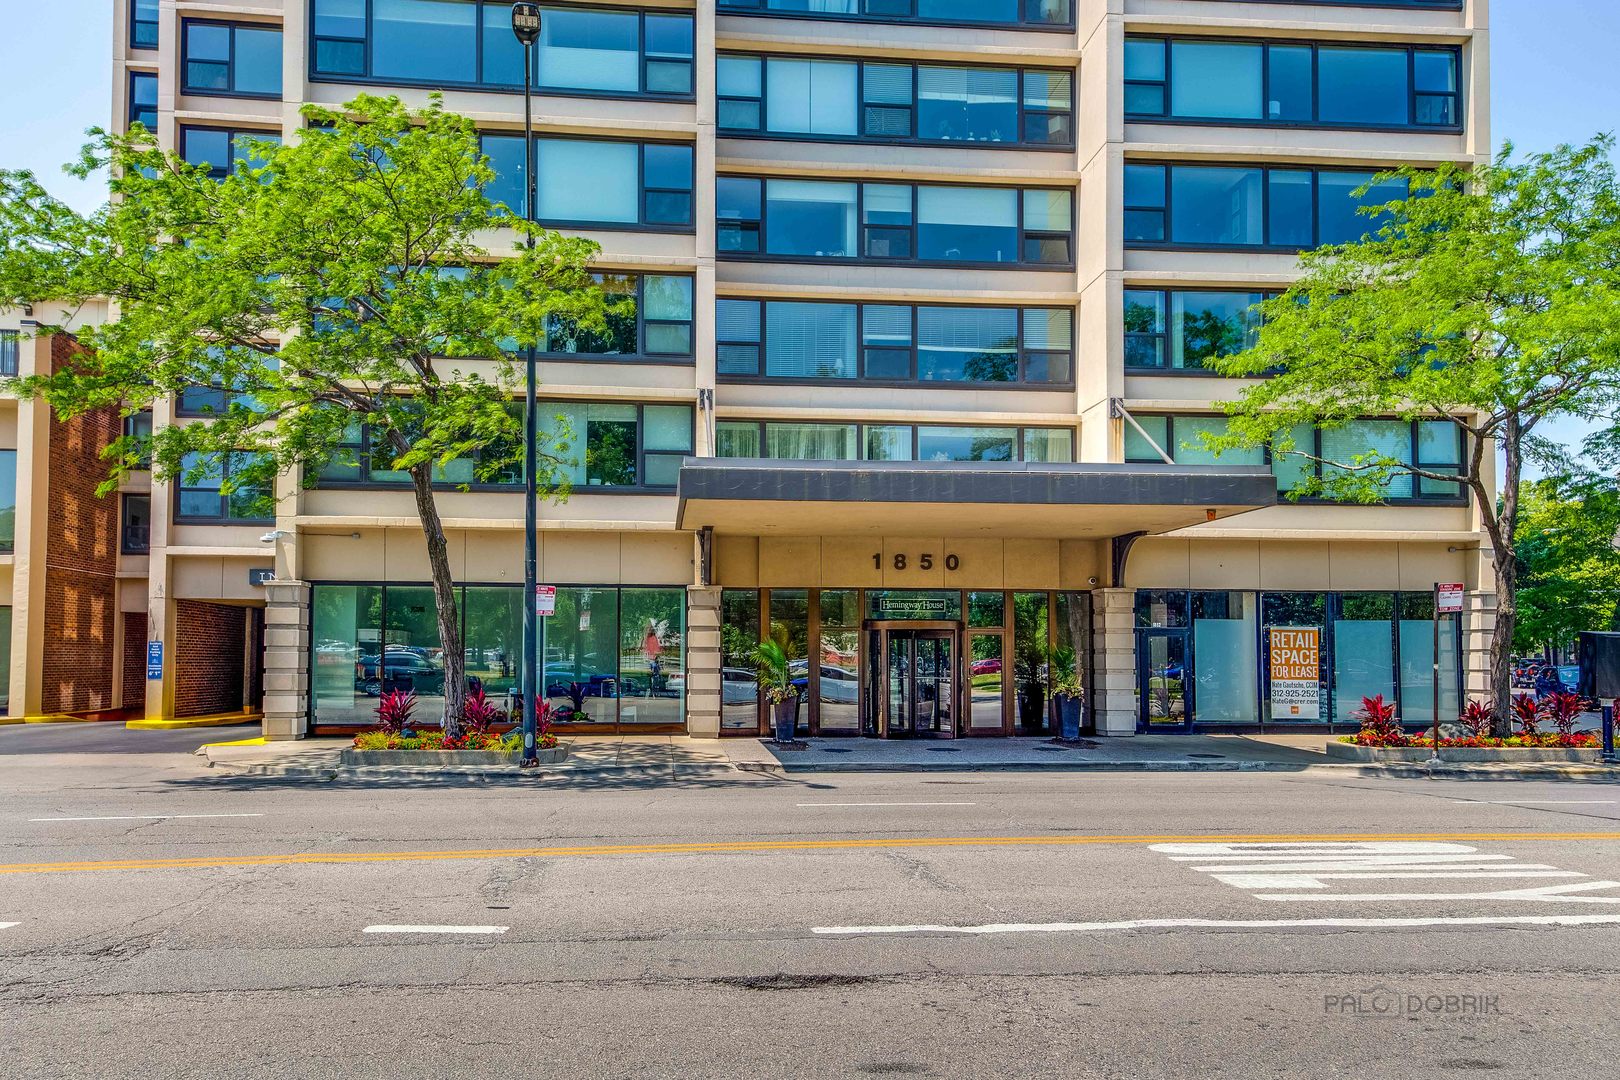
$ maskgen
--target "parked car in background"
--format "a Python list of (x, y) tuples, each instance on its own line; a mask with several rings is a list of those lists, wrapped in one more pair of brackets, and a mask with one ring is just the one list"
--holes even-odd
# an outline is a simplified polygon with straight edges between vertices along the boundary
[(722, 696), (724, 705), (744, 705), (756, 702), (758, 698), (758, 684), (755, 672), (748, 669), (728, 667), (722, 669)]
[(973, 661), (970, 668), (970, 673), (975, 676), (993, 674), (998, 674), (1002, 672), (1002, 661), (998, 658), (989, 658)]
[(414, 692), (419, 695), (442, 694), (444, 685), (444, 669), (415, 650), (390, 647), (380, 656), (373, 655), (360, 657), (355, 666), (355, 688), (368, 696), (379, 697), (385, 693), (396, 691)]

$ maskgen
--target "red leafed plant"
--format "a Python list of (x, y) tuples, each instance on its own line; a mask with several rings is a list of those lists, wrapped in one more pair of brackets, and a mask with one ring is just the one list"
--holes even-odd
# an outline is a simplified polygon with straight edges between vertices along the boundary
[(1359, 745), (1381, 747), (1396, 747), (1406, 745), (1408, 741), (1396, 716), (1396, 706), (1392, 703), (1387, 703), (1381, 694), (1371, 698), (1363, 697), (1362, 708), (1352, 715), (1361, 721), (1362, 728), (1355, 740)]
[(1577, 694), (1561, 692), (1554, 692), (1541, 701), (1541, 712), (1543, 717), (1551, 722), (1557, 730), (1561, 740), (1573, 736), (1584, 709), (1584, 700)]
[(1471, 738), (1489, 737), (1492, 719), (1492, 708), (1488, 702), (1469, 700), (1459, 717), (1460, 724), (1469, 731)]
[(468, 736), (482, 737), (490, 733), (491, 725), (505, 718), (503, 710), (493, 702), (488, 699), (482, 687), (477, 687), (468, 696), (463, 704), (462, 715), (463, 727)]
[(1533, 696), (1526, 694), (1514, 695), (1512, 708), (1514, 719), (1519, 723), (1522, 735), (1528, 738), (1539, 737), (1539, 724), (1540, 716), (1538, 703)]
[(377, 722), (381, 730), (390, 734), (397, 734), (409, 726), (417, 699), (414, 691), (395, 690), (384, 693), (380, 698), (376, 708)]

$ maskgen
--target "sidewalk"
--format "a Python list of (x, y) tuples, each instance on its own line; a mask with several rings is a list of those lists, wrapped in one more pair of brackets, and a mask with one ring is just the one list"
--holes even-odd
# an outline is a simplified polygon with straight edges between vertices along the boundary
[(578, 777), (606, 775), (662, 779), (815, 773), (955, 771), (1234, 772), (1304, 773), (1348, 777), (1620, 781), (1620, 769), (1585, 763), (1453, 764), (1431, 771), (1423, 764), (1360, 764), (1331, 761), (1324, 753), (1328, 735), (1157, 735), (1132, 738), (1088, 738), (1070, 746), (1039, 738), (890, 741), (866, 739), (810, 739), (789, 750), (759, 739), (698, 740), (683, 736), (567, 736), (568, 760), (521, 773), (513, 766), (342, 766), (339, 758), (349, 739), (210, 745), (196, 751), (223, 774), (319, 780), (428, 779), (439, 777)]

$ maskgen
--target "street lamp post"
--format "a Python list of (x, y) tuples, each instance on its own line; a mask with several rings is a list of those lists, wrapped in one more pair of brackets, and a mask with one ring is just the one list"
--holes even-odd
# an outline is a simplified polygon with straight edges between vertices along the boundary
[[(539, 655), (537, 601), (537, 365), (536, 348), (532, 335), (526, 351), (525, 427), (525, 582), (523, 617), (522, 693), (523, 700), (521, 768), (538, 767), (537, 748), (538, 704), (541, 690), (537, 678), (537, 659)], [(513, 32), (524, 49), (524, 120), (526, 220), (535, 223), (537, 194), (532, 118), (533, 51), (541, 30), (541, 12), (537, 3), (513, 3), (511, 14)], [(531, 253), (535, 243), (532, 228), (525, 241)]]

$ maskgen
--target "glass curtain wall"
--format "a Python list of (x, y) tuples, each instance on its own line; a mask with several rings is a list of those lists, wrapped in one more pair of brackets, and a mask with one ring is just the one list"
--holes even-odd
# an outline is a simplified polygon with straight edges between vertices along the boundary
[(761, 639), (760, 595), (757, 590), (725, 590), (722, 595), (722, 731), (758, 731), (760, 707), (754, 652)]

